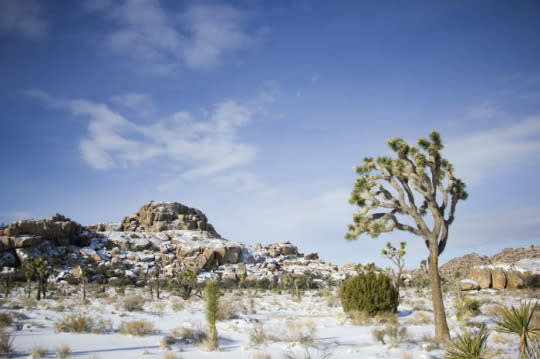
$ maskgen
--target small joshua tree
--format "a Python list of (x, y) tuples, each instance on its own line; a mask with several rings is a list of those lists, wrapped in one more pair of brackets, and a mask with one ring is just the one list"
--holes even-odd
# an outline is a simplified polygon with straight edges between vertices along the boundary
[(174, 281), (178, 288), (181, 297), (186, 300), (189, 299), (192, 294), (192, 292), (196, 289), (197, 285), (197, 273), (190, 270), (185, 270), (178, 273)]
[(87, 290), (86, 292), (87, 284), (89, 279), (89, 275), (87, 266), (84, 263), (79, 265), (80, 275), (82, 287), (82, 296), (83, 302), (86, 301), (86, 296)]
[(40, 257), (35, 263), (35, 271), (37, 276), (38, 282), (37, 300), (39, 300), (46, 297), (48, 280), (51, 274), (52, 274), (52, 270), (50, 265), (45, 257)]
[(29, 297), (31, 296), (32, 284), (32, 280), (36, 279), (37, 275), (36, 268), (36, 259), (32, 257), (27, 257), (23, 262), (21, 268), (22, 272), (26, 279), (27, 283), (27, 296)]
[(400, 242), (400, 248), (396, 249), (390, 242), (387, 241), (386, 248), (382, 250), (381, 254), (395, 264), (396, 268), (394, 272), (394, 283), (399, 295), (399, 290), (402, 283), (402, 274), (404, 269), (405, 263), (404, 257), (406, 253), (405, 251), (406, 243), (405, 241)]
[(481, 359), (486, 358), (486, 346), (489, 333), (483, 324), (478, 331), (474, 332), (468, 329), (465, 330), (462, 334), (458, 335), (455, 341), (449, 343), (446, 349), (445, 359)]
[(530, 302), (517, 307), (504, 308), (500, 316), (500, 320), (495, 321), (499, 331), (506, 333), (510, 333), (519, 335), (519, 347), (520, 359), (532, 358), (534, 353), (538, 347), (538, 339), (540, 339), (540, 327), (534, 327), (534, 320), (535, 313), (538, 309), (538, 304)]
[(209, 333), (208, 338), (208, 350), (212, 351), (217, 349), (218, 345), (218, 335), (216, 326), (218, 307), (218, 302), (219, 292), (218, 281), (206, 281), (205, 289), (206, 307), (206, 318), (207, 320)]

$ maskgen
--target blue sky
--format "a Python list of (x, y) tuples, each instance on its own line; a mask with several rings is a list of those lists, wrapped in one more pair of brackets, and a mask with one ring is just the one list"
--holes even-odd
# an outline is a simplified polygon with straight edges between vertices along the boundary
[(469, 199), (459, 204), (443, 261), (473, 251), (488, 255), (504, 248), (540, 243), (540, 193), (537, 189), (540, 157), (540, 4), (536, 1), (434, 1), (393, 2), (361, 1), (186, 1), (72, 1), (0, 0), (0, 116), (2, 161), (0, 223), (19, 219), (48, 217), (58, 211), (84, 224), (117, 221), (150, 200), (176, 201), (202, 209), (225, 238), (251, 243), (289, 240), (306, 252), (317, 251), (324, 258), (337, 263), (374, 261), (387, 266), (380, 253), (386, 242), (409, 241), (408, 265), (413, 268), (427, 253), (420, 239), (400, 232), (348, 242), (343, 238), (353, 210), (347, 201), (355, 176), (352, 170), (364, 157), (387, 153), (386, 140), (397, 135), (411, 142), (438, 128), (446, 145), (443, 155), (456, 165), (456, 175), (468, 184)]

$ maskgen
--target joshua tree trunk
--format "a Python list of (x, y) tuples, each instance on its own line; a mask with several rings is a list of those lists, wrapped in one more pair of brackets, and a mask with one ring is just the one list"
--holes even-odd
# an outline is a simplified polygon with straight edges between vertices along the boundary
[(156, 280), (156, 296), (159, 301), (160, 298), (160, 281), (159, 276)]
[(449, 330), (446, 318), (442, 293), (441, 282), (438, 265), (438, 259), (439, 255), (438, 250), (438, 246), (436, 241), (429, 241), (429, 269), (430, 283), (432, 295), (432, 301), (434, 314), (435, 328), (435, 340), (438, 342), (443, 342), (450, 339)]

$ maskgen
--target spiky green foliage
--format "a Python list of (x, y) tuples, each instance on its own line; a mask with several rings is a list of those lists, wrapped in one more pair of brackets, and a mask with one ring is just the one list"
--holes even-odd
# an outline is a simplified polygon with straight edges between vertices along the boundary
[(396, 266), (396, 270), (394, 272), (394, 281), (395, 285), (399, 293), (399, 289), (401, 285), (402, 277), (403, 270), (405, 265), (405, 261), (404, 257), (406, 253), (405, 251), (406, 243), (407, 242), (401, 241), (399, 249), (393, 247), (391, 243), (387, 241), (386, 248), (381, 251), (381, 254), (392, 262)]
[(500, 318), (496, 322), (497, 330), (504, 333), (508, 333), (517, 334), (519, 337), (519, 346), (520, 358), (527, 358), (537, 350), (536, 346), (540, 337), (540, 328), (535, 326), (533, 320), (540, 304), (529, 302), (523, 304), (518, 307), (512, 306), (508, 308), (503, 308), (500, 314)]
[(174, 281), (175, 285), (176, 285), (180, 295), (185, 300), (189, 299), (192, 294), (192, 292), (196, 289), (197, 285), (197, 274), (193, 271), (189, 270), (185, 270), (178, 273)]
[(482, 359), (486, 358), (486, 347), (489, 334), (484, 325), (482, 325), (478, 330), (474, 332), (468, 329), (465, 330), (462, 334), (458, 335), (455, 341), (450, 342), (446, 349), (445, 359)]
[[(396, 229), (410, 232), (427, 240), (426, 236), (430, 234), (436, 235), (440, 255), (445, 247), (448, 234), (448, 227), (453, 221), (457, 202), (467, 198), (464, 182), (454, 176), (454, 169), (450, 162), (439, 155), (443, 147), (439, 133), (432, 131), (428, 139), (418, 138), (418, 146), (410, 145), (400, 138), (393, 138), (388, 141), (388, 145), (396, 153), (397, 158), (382, 156), (375, 159), (365, 158), (362, 165), (354, 168), (358, 176), (351, 194), (349, 202), (361, 208), (353, 217), (353, 224), (349, 225), (346, 238), (352, 240), (364, 233), (375, 237), (384, 232), (389, 232)], [(424, 218), (429, 211), (435, 220), (431, 229)], [(400, 222), (399, 215), (409, 217), (415, 225)], [(421, 200), (415, 199), (415, 194), (421, 196)]]
[(218, 337), (216, 325), (218, 310), (219, 287), (217, 281), (207, 281), (205, 285), (206, 312), (206, 317), (209, 329), (208, 342), (208, 349), (213, 350), (217, 349), (218, 345)]
[(364, 312), (371, 316), (381, 312), (396, 312), (398, 305), (398, 293), (390, 278), (382, 273), (366, 272), (350, 278), (343, 282), (339, 290), (339, 294), (343, 308), (345, 312), (355, 311)]

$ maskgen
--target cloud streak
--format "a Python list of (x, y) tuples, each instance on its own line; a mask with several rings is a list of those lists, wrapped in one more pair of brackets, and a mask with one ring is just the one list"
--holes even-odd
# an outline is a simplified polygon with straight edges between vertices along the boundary
[(129, 120), (118, 111), (108, 105), (85, 100), (73, 100), (56, 98), (38, 90), (30, 90), (25, 94), (43, 101), (51, 107), (70, 111), (74, 115), (88, 118), (88, 131), (79, 144), (82, 157), (87, 164), (98, 170), (105, 170), (121, 167), (137, 166), (151, 160), (165, 159), (175, 166), (183, 168), (179, 177), (191, 180), (223, 173), (231, 169), (241, 167), (252, 162), (256, 155), (256, 147), (239, 139), (239, 131), (250, 122), (257, 111), (248, 106), (232, 100), (221, 101), (214, 105), (208, 115), (200, 120), (188, 112), (177, 112), (149, 125), (142, 125)]
[(445, 156), (455, 165), (456, 175), (465, 180), (466, 183), (475, 184), (495, 174), (525, 161), (529, 162), (540, 153), (540, 117), (527, 117), (519, 122), (503, 127), (487, 130), (450, 141), (445, 148)]
[(18, 33), (29, 38), (38, 38), (45, 34), (46, 29), (46, 25), (45, 21), (41, 19), (41, 8), (39, 2), (34, 0), (0, 0), (0, 34), (5, 31), (6, 33), (13, 32)]
[(254, 42), (254, 36), (248, 32), (245, 28), (250, 18), (247, 13), (228, 5), (197, 3), (187, 7), (182, 13), (166, 12), (160, 5), (158, 1), (126, 0), (121, 3), (99, 1), (98, 6), (89, 1), (86, 8), (90, 11), (102, 14), (107, 20), (113, 24), (114, 29), (106, 34), (106, 41), (109, 47), (115, 52), (129, 56), (137, 63), (142, 63), (144, 67), (155, 73), (164, 74), (171, 73), (181, 62), (192, 69), (207, 69), (217, 65), (225, 53), (249, 46)]

